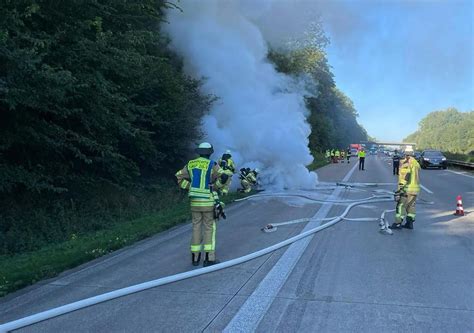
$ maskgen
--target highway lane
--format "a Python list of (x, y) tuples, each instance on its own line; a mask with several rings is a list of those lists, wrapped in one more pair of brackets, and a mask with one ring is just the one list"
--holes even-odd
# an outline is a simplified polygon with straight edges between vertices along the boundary
[[(433, 206), (419, 205), (415, 231), (403, 230), (390, 237), (379, 234), (376, 222), (342, 222), (315, 235), (279, 290), (271, 297), (268, 309), (259, 314), (256, 331), (326, 331), (343, 330), (394, 331), (399, 330), (474, 331), (474, 271), (472, 263), (474, 258), (474, 215), (454, 218), (455, 196), (462, 193), (466, 210), (474, 211), (473, 183), (471, 178), (440, 170), (422, 170), (422, 184), (433, 193), (423, 191), (421, 198), (437, 203)], [(26, 332), (87, 331), (123, 331), (138, 332), (161, 331), (220, 331), (228, 327), (234, 318), (242, 318), (242, 306), (250, 298), (269, 297), (254, 294), (258, 287), (275, 265), (284, 258), (285, 249), (233, 268), (125, 297), (44, 322), (21, 330)], [(106, 291), (191, 269), (188, 256), (189, 226), (183, 226), (67, 273), (57, 279), (46, 281), (0, 301), (0, 323)], [(270, 234), (260, 233), (259, 228), (269, 222), (277, 222), (316, 215), (320, 206), (302, 199), (278, 199), (244, 201), (229, 209), (229, 220), (219, 224), (218, 249), (222, 261), (254, 251), (301, 232), (303, 225), (285, 226)], [(382, 157), (368, 156), (365, 171), (355, 170), (350, 179), (355, 182), (396, 182), (387, 161)], [(354, 164), (336, 164), (322, 168), (318, 173), (321, 181), (341, 181)], [(392, 203), (366, 205), (351, 212), (351, 217), (380, 216), (381, 210), (394, 207)], [(344, 189), (339, 196), (352, 199), (366, 197), (368, 192)], [(328, 212), (328, 216), (338, 215), (344, 208), (336, 205)]]
[[(474, 290), (473, 247), (472, 241), (474, 234), (472, 217), (456, 218), (446, 213), (440, 202), (446, 199), (443, 193), (432, 195), (425, 192), (420, 197), (437, 202), (436, 206), (418, 206), (418, 218), (415, 231), (403, 230), (392, 236), (379, 235), (373, 222), (345, 222), (317, 235), (267, 312), (261, 319), (256, 331), (399, 331), (403, 330), (440, 331), (473, 331)], [(396, 181), (395, 176), (391, 175), (391, 167), (383, 159), (370, 156), (366, 161), (366, 171), (357, 171), (350, 180), (358, 182), (379, 182)], [(233, 307), (221, 315), (222, 326), (217, 320), (213, 329), (221, 330), (240, 310), (238, 299)], [(381, 207), (390, 208), (390, 203), (367, 209), (375, 215), (380, 214)], [(249, 288), (238, 295), (244, 299), (252, 295), (252, 281)], [(446, 226), (437, 226), (433, 216), (443, 216)], [(472, 190), (472, 184), (460, 182), (461, 189), (468, 193)], [(355, 210), (353, 217), (367, 216), (367, 210)], [(367, 194), (347, 192), (347, 198), (362, 197)], [(334, 165), (330, 168), (348, 168), (342, 165)], [(262, 280), (257, 275), (254, 280)], [(433, 182), (425, 182), (431, 186)]]

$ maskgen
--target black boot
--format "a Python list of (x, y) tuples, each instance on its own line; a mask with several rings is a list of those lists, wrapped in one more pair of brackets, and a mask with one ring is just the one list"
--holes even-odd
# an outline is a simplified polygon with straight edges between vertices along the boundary
[(413, 229), (414, 228), (413, 225), (414, 221), (412, 217), (408, 216), (406, 220), (406, 222), (403, 226), (403, 228), (409, 229)]
[(201, 258), (201, 253), (192, 253), (192, 265), (194, 266), (198, 266), (200, 262)]
[(206, 255), (205, 259), (203, 263), (203, 267), (211, 266), (219, 263), (218, 259), (213, 261), (209, 260), (209, 255), (207, 252)]
[(402, 228), (402, 224), (400, 223), (395, 223), (395, 222), (388, 228), (396, 230), (401, 230)]

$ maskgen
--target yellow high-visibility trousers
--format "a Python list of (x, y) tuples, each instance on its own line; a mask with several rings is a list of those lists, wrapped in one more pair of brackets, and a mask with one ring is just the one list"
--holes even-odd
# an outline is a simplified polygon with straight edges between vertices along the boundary
[(191, 251), (193, 253), (200, 253), (203, 247), (204, 248), (204, 252), (208, 254), (208, 260), (213, 261), (215, 260), (216, 230), (216, 225), (213, 211), (192, 211), (192, 228)]

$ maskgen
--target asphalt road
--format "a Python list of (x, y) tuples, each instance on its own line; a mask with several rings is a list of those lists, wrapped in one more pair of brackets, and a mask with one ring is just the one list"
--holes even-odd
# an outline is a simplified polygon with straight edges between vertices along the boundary
[[(421, 170), (421, 180), (424, 187), (419, 199), (435, 202), (434, 206), (418, 204), (415, 229), (395, 231), (393, 236), (379, 234), (377, 222), (343, 221), (310, 237), (257, 259), (231, 268), (137, 293), (87, 308), (24, 328), (20, 332), (195, 332), (240, 331), (277, 332), (389, 331), (474, 332), (474, 179), (472, 175), (444, 170)], [(0, 300), (0, 324), (88, 297), (131, 285), (193, 269), (188, 251), (191, 226), (184, 225), (67, 272), (55, 279), (44, 281)], [(227, 211), (228, 219), (218, 223), (217, 253), (220, 260), (224, 261), (253, 252), (295, 235), (306, 229), (319, 225), (317, 221), (280, 227), (274, 233), (263, 233), (259, 229), (270, 222), (280, 222), (306, 217), (338, 216), (346, 208), (341, 205), (321, 205), (302, 198), (258, 198), (234, 204)], [(317, 171), (321, 182), (337, 181), (395, 183), (388, 160), (381, 156), (368, 156), (365, 171), (353, 169), (354, 163), (329, 165)], [(370, 196), (371, 192), (340, 188), (332, 191), (298, 192), (318, 198), (358, 199)], [(352, 209), (349, 217), (379, 217), (382, 211), (394, 207), (393, 203), (371, 203)], [(453, 216), (458, 193), (463, 196), (464, 210), (472, 212), (463, 217)], [(389, 214), (389, 222), (393, 221), (393, 214)], [(380, 188), (394, 189), (389, 185)]]

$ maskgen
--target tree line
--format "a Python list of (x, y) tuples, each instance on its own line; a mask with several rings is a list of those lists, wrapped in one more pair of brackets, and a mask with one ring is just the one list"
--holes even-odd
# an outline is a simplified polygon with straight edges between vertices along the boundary
[[(200, 126), (201, 118), (211, 107), (214, 97), (201, 93), (199, 79), (191, 78), (184, 73), (181, 59), (168, 48), (169, 39), (160, 30), (165, 10), (175, 5), (163, 0), (92, 0), (74, 1), (34, 0), (3, 0), (0, 11), (0, 255), (32, 250), (53, 242), (60, 242), (75, 232), (86, 232), (106, 228), (117, 212), (137, 208), (137, 214), (160, 208), (159, 200), (164, 197), (175, 170), (183, 165), (193, 144), (201, 137)], [(305, 74), (318, 83), (316, 92), (307, 100), (311, 128), (310, 147), (314, 152), (367, 139), (366, 131), (356, 122), (357, 114), (351, 101), (337, 88), (321, 44), (320, 47), (298, 47), (288, 52), (273, 51), (268, 55), (280, 71), (292, 75)]]
[(368, 140), (367, 132), (357, 121), (358, 114), (352, 101), (336, 85), (335, 79), (326, 55), (325, 48), (330, 41), (325, 34), (320, 21), (315, 21), (302, 39), (290, 41), (287, 46), (270, 50), (269, 59), (275, 64), (278, 71), (301, 78), (307, 81), (306, 88), (308, 94), (305, 98), (307, 108), (310, 112), (308, 120), (312, 130), (309, 139), (309, 146), (312, 152), (321, 152), (327, 149), (338, 148), (347, 148), (350, 144)]
[(431, 112), (420, 121), (418, 130), (405, 138), (404, 142), (415, 142), (418, 149), (438, 149), (446, 152), (467, 154), (469, 153), (474, 154), (474, 111), (466, 112), (460, 112), (455, 108), (447, 108), (449, 109)]

